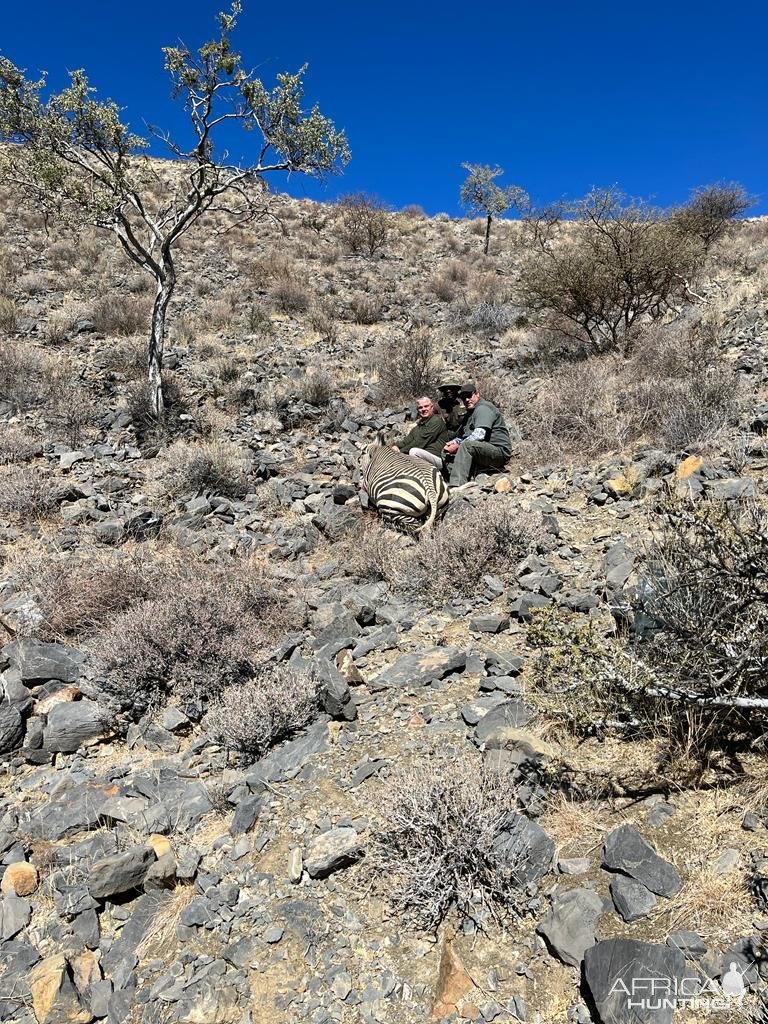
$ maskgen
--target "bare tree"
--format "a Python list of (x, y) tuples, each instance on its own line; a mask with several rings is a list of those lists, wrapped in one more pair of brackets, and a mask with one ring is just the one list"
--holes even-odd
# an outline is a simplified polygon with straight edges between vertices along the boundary
[(338, 232), (341, 240), (353, 254), (365, 253), (372, 258), (386, 243), (389, 230), (389, 215), (383, 203), (375, 197), (360, 192), (340, 197), (338, 203), (339, 215)]
[(746, 212), (754, 202), (739, 183), (718, 183), (694, 191), (688, 203), (673, 212), (672, 217), (679, 230), (685, 233), (699, 237), (707, 250), (722, 237), (731, 221)]
[[(67, 88), (42, 100), (45, 77), (33, 82), (7, 58), (0, 56), (0, 141), (7, 143), (0, 162), (0, 179), (48, 215), (64, 216), (111, 231), (130, 260), (153, 277), (156, 286), (149, 334), (147, 360), (153, 412), (159, 419), (163, 414), (162, 363), (168, 306), (177, 282), (174, 254), (179, 239), (206, 213), (219, 210), (231, 226), (265, 214), (265, 175), (282, 170), (321, 175), (336, 170), (350, 159), (347, 140), (315, 106), (308, 113), (302, 109), (304, 66), (295, 74), (281, 73), (270, 90), (243, 65), (241, 55), (231, 48), (230, 35), (242, 10), (240, 0), (234, 0), (230, 13), (219, 13), (219, 35), (194, 53), (183, 45), (164, 48), (165, 66), (173, 84), (173, 97), (182, 100), (192, 129), (193, 145), (188, 150), (159, 129), (149, 128), (152, 135), (166, 144), (174, 159), (168, 184), (146, 153), (148, 141), (132, 133), (120, 119), (120, 109), (112, 100), (98, 101), (83, 70), (73, 71)], [(216, 149), (220, 130), (235, 125), (258, 132), (258, 157), (244, 168), (228, 162), (228, 152)]]
[(667, 213), (638, 200), (629, 200), (614, 188), (592, 191), (585, 199), (532, 214), (526, 218), (528, 257), (521, 272), (521, 300), (533, 313), (544, 314), (562, 334), (584, 344), (588, 351), (631, 350), (638, 326), (644, 321), (657, 319), (696, 297), (690, 286), (706, 255), (707, 246), (699, 233), (681, 221), (681, 211)]
[(503, 168), (465, 163), (461, 165), (469, 174), (461, 187), (460, 198), (463, 206), (472, 214), (486, 217), (486, 226), (484, 242), (484, 254), (488, 255), (492, 219), (512, 208), (523, 209), (528, 206), (528, 195), (520, 186), (501, 187), (494, 181), (504, 173)]

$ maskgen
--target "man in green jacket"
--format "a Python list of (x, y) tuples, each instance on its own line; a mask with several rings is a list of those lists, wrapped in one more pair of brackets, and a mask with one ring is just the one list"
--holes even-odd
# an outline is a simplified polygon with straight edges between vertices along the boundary
[(402, 451), (414, 458), (419, 458), (440, 469), (442, 468), (442, 454), (444, 446), (451, 436), (442, 417), (438, 413), (432, 400), (427, 396), (422, 396), (417, 399), (417, 423), (401, 441), (392, 445), (393, 449)]
[(469, 415), (457, 435), (444, 446), (444, 456), (454, 456), (448, 485), (453, 489), (461, 487), (467, 483), (472, 472), (481, 469), (501, 470), (511, 456), (511, 444), (509, 432), (500, 410), (489, 401), (482, 399), (475, 383), (470, 380), (461, 386), (459, 395)]

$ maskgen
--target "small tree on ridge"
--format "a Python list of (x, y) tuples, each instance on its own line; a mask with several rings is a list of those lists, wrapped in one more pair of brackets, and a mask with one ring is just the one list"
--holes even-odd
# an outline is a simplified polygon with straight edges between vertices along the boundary
[(500, 186), (494, 181), (504, 173), (502, 167), (463, 163), (462, 167), (468, 171), (468, 176), (461, 187), (460, 198), (463, 206), (472, 214), (486, 217), (486, 225), (484, 245), (484, 255), (488, 254), (492, 219), (511, 208), (524, 209), (528, 203), (528, 194), (519, 186)]

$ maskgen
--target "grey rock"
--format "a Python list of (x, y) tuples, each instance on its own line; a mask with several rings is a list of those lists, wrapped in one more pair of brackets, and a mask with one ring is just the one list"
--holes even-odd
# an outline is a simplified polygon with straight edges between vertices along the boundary
[(579, 875), (587, 873), (590, 869), (592, 864), (590, 857), (581, 857), (577, 858), (562, 858), (558, 860), (557, 865), (558, 870), (561, 874), (574, 875)]
[(90, 894), (97, 900), (128, 892), (141, 886), (152, 864), (156, 859), (152, 847), (140, 845), (123, 853), (102, 859), (93, 864), (89, 872), (87, 883)]
[(755, 480), (750, 477), (743, 477), (734, 479), (705, 481), (704, 486), (707, 498), (718, 500), (738, 500), (751, 499), (757, 497), (757, 491)]
[(63, 702), (55, 705), (48, 714), (43, 736), (43, 748), (51, 752), (59, 752), (72, 753), (89, 740), (100, 737), (104, 731), (103, 713), (95, 701), (85, 700)]
[(98, 905), (97, 901), (93, 898), (84, 883), (79, 883), (70, 886), (66, 885), (63, 878), (54, 882), (54, 903), (56, 910), (60, 917), (73, 917), (95, 909)]
[(26, 823), (26, 828), (32, 836), (57, 841), (73, 834), (98, 828), (102, 824), (101, 809), (108, 798), (101, 789), (87, 785), (74, 785), (60, 795), (58, 800), (48, 800), (33, 812)]
[(629, 922), (648, 916), (656, 904), (657, 900), (656, 896), (641, 883), (633, 879), (621, 876), (613, 879), (610, 884), (610, 893), (617, 911), (624, 921)]
[(530, 622), (533, 612), (538, 609), (549, 607), (551, 603), (551, 599), (543, 595), (532, 593), (526, 593), (515, 598), (511, 601), (509, 607), (510, 615), (516, 620), (523, 622)]
[(31, 918), (31, 905), (28, 900), (11, 893), (5, 895), (0, 901), (0, 941), (5, 942), (12, 938), (28, 924)]
[(461, 708), (461, 717), (468, 725), (475, 726), (491, 710), (506, 702), (506, 695), (498, 691), (478, 697), (470, 701)]
[(348, 997), (352, 989), (352, 981), (350, 973), (346, 970), (336, 971), (331, 982), (331, 990), (338, 1000), (344, 1000)]
[[(584, 983), (599, 1024), (671, 1024), (674, 1011), (674, 1000), (661, 1000), (661, 1006), (651, 990), (654, 978), (660, 986), (679, 985), (686, 974), (685, 960), (681, 952), (668, 946), (621, 938), (599, 941), (584, 953)], [(638, 1005), (644, 998), (649, 1000), (649, 1006), (645, 1008)]]
[(53, 679), (68, 683), (76, 682), (80, 677), (82, 666), (86, 657), (83, 653), (59, 644), (47, 644), (29, 639), (15, 641), (5, 647), (0, 658), (12, 667), (17, 669), (24, 684), (30, 686)]
[(176, 861), (173, 853), (167, 852), (151, 864), (143, 882), (143, 886), (146, 892), (169, 889), (174, 888), (176, 880)]
[(507, 815), (502, 829), (493, 844), (495, 852), (502, 862), (511, 867), (518, 884), (522, 886), (537, 881), (551, 870), (555, 847), (555, 843), (537, 823), (523, 815), (512, 812)]
[(702, 957), (707, 951), (707, 945), (698, 933), (691, 931), (683, 930), (669, 935), (666, 941), (668, 945), (681, 950), (685, 954), (690, 957)]
[(356, 830), (350, 827), (336, 827), (310, 840), (303, 858), (305, 868), (311, 878), (324, 878), (336, 871), (349, 866), (362, 857), (364, 851)]
[(462, 672), (466, 665), (466, 653), (452, 647), (433, 647), (418, 653), (403, 655), (368, 684), (373, 693), (391, 688), (414, 688), (426, 686), (455, 672)]
[(262, 792), (265, 782), (282, 781), (295, 774), (316, 754), (326, 751), (329, 745), (328, 728), (328, 718), (322, 716), (306, 730), (302, 735), (286, 742), (259, 761), (258, 765), (246, 775), (248, 787), (257, 792)]
[(682, 888), (682, 878), (672, 864), (660, 858), (651, 844), (632, 825), (626, 824), (615, 829), (606, 839), (603, 852), (603, 866), (612, 871), (619, 871), (640, 882), (653, 893), (667, 897), (675, 895)]
[(22, 717), (17, 708), (11, 705), (0, 706), (0, 755), (9, 753), (17, 749), (21, 746), (24, 736), (24, 726)]
[(563, 962), (572, 966), (579, 966), (587, 949), (594, 945), (596, 938), (595, 932), (598, 920), (603, 911), (603, 901), (597, 893), (590, 889), (583, 888), (568, 891), (557, 895), (547, 916), (537, 927), (537, 932), (542, 935), (553, 953)]
[(250, 831), (257, 819), (261, 810), (263, 801), (258, 795), (249, 795), (240, 800), (236, 808), (230, 828), (230, 833), (234, 836), (241, 835)]
[(524, 727), (531, 720), (531, 714), (522, 700), (512, 699), (498, 705), (481, 718), (475, 729), (475, 742), (480, 746), (484, 745), (495, 732), (505, 729)]
[(471, 631), (483, 633), (494, 634), (500, 633), (509, 628), (510, 620), (508, 616), (488, 613), (477, 615), (470, 620), (469, 627)]

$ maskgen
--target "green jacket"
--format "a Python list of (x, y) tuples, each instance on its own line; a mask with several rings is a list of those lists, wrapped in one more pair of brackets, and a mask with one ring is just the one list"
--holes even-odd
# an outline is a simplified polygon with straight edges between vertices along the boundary
[(444, 446), (451, 438), (451, 434), (447, 428), (443, 419), (439, 414), (435, 413), (425, 421), (419, 420), (406, 436), (402, 440), (394, 442), (400, 450), (407, 454), (411, 448), (420, 448), (435, 455), (441, 456)]
[(480, 398), (476, 406), (470, 413), (466, 421), (458, 434), (458, 438), (461, 442), (468, 440), (480, 440), (498, 447), (507, 458), (511, 455), (511, 442), (509, 432), (500, 410), (488, 400)]

